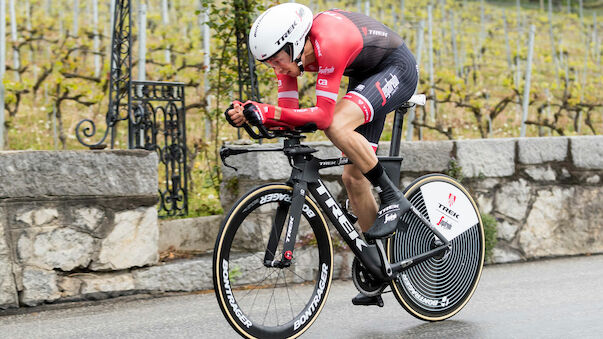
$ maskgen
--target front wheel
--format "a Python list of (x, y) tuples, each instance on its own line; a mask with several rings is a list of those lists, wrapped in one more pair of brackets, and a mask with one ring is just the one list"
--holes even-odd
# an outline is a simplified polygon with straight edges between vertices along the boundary
[[(413, 316), (426, 321), (437, 321), (447, 319), (461, 310), (469, 300), (475, 291), (480, 278), (484, 262), (485, 248), (484, 231), (478, 208), (466, 189), (453, 179), (444, 175), (437, 174), (424, 176), (416, 180), (407, 187), (404, 193), (407, 198), (450, 242), (449, 250), (401, 272), (392, 282), (392, 290), (399, 303)], [(409, 225), (407, 232), (397, 232), (388, 242), (388, 253), (390, 262), (398, 262), (426, 252), (439, 246), (439, 239), (414, 214), (409, 212), (402, 218)]]
[(225, 317), (235, 331), (247, 338), (286, 338), (299, 336), (313, 323), (323, 306), (328, 294), (332, 278), (333, 266), (332, 244), (327, 224), (320, 210), (310, 198), (306, 196), (291, 265), (287, 267), (272, 267), (264, 262), (282, 258), (291, 201), (292, 187), (280, 184), (269, 184), (250, 191), (237, 202), (223, 221), (214, 249), (213, 268), (214, 288), (218, 303)]

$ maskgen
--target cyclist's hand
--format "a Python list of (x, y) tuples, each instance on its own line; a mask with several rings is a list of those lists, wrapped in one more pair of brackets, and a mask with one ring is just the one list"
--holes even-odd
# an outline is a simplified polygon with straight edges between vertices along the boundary
[(248, 101), (244, 103), (244, 107), (243, 112), (244, 116), (248, 123), (254, 126), (258, 126), (265, 123), (266, 119), (262, 111), (262, 104), (260, 103), (248, 100)]
[(231, 126), (235, 127), (239, 127), (246, 122), (243, 112), (243, 105), (240, 101), (234, 100), (231, 105), (225, 112), (225, 117), (227, 121)]

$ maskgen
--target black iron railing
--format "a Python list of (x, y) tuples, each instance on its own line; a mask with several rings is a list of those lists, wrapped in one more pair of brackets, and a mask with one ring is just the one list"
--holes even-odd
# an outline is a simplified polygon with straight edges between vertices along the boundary
[[(117, 0), (115, 5), (112, 41), (109, 100), (109, 106), (105, 119), (107, 127), (101, 140), (95, 143), (89, 143), (84, 138), (93, 138), (97, 132), (95, 123), (90, 119), (84, 119), (77, 124), (75, 132), (79, 143), (92, 149), (114, 148), (118, 137), (117, 124), (121, 121), (128, 121), (128, 148), (133, 149), (139, 148), (156, 151), (163, 166), (159, 168), (163, 180), (160, 184), (160, 199), (159, 216), (188, 215), (188, 195), (185, 109), (184, 102), (184, 84), (171, 82), (132, 81), (132, 58), (131, 11), (130, 0)], [(109, 146), (105, 143), (110, 135)]]
[(163, 185), (159, 192), (160, 196), (160, 206), (159, 210), (165, 212), (168, 216), (177, 215), (186, 215), (188, 211), (188, 196), (186, 132), (184, 84), (180, 83), (141, 81), (133, 81), (134, 93), (132, 100), (134, 121), (133, 130), (135, 148), (141, 148), (157, 151), (162, 166), (159, 180), (163, 179)]

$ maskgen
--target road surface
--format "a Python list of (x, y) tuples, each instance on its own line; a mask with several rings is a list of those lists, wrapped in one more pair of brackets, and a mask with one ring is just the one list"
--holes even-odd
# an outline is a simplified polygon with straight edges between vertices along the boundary
[[(477, 291), (465, 308), (451, 319), (436, 323), (426, 323), (414, 318), (404, 311), (390, 293), (384, 295), (385, 308), (353, 306), (350, 300), (357, 293), (351, 281), (334, 281), (325, 307), (317, 320), (301, 338), (569, 338), (603, 338), (603, 255), (599, 255), (500, 265), (492, 265), (485, 268)], [(133, 296), (95, 302), (70, 303), (17, 310), (0, 311), (0, 333), (3, 338), (237, 338), (236, 334), (225, 321), (216, 303), (214, 293), (182, 294), (156, 298)]]

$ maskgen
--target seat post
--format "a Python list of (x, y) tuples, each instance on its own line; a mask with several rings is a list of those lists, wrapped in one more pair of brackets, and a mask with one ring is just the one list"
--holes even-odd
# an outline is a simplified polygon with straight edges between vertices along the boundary
[(403, 126), (403, 119), (405, 114), (406, 114), (409, 107), (408, 103), (404, 104), (396, 109), (394, 119), (392, 131), (392, 138), (391, 140), (389, 156), (399, 156), (401, 139), (402, 132)]

